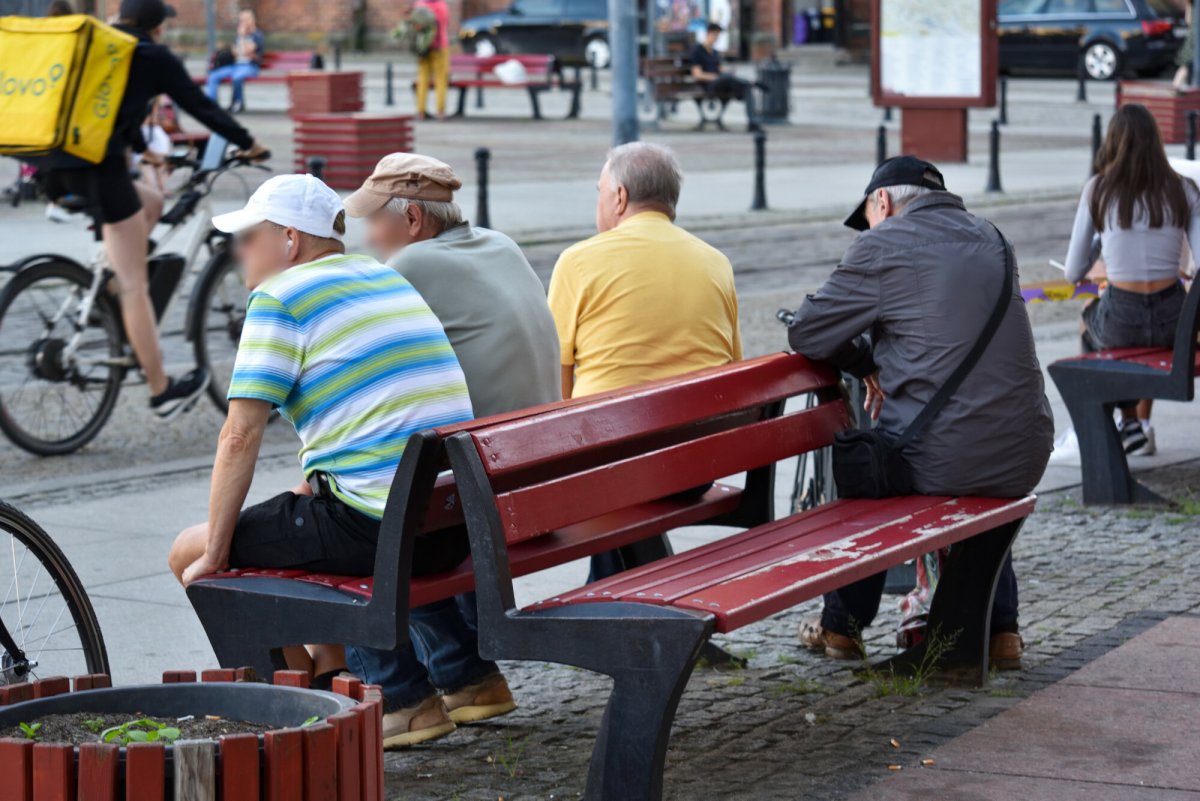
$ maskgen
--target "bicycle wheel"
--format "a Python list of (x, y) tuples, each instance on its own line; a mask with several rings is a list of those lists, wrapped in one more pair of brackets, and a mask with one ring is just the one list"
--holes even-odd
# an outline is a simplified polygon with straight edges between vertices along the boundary
[(90, 291), (93, 274), (73, 262), (53, 259), (24, 268), (0, 292), (0, 428), (13, 443), (27, 451), (42, 456), (65, 454), (78, 450), (95, 437), (109, 417), (116, 402), (125, 370), (122, 336), (116, 306), (103, 291), (96, 298), (85, 327), (79, 327), (81, 307)]
[(9, 640), (8, 644), (0, 644), (0, 685), (18, 683), (50, 676), (72, 676), (110, 672), (108, 658), (95, 612), (79, 579), (60, 549), (40, 526), (22, 512), (0, 501), (0, 640)]
[(211, 381), (207, 391), (214, 404), (223, 412), (228, 412), (227, 393), (245, 317), (249, 292), (245, 284), (240, 264), (234, 258), (230, 248), (228, 244), (218, 249), (208, 261), (196, 284), (191, 302), (189, 335), (192, 341), (197, 365), (209, 369)]

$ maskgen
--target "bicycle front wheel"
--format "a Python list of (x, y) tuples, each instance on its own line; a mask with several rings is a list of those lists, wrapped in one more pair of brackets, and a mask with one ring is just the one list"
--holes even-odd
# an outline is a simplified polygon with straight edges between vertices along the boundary
[(227, 394), (246, 313), (246, 308), (249, 294), (240, 264), (233, 256), (230, 246), (226, 244), (217, 249), (204, 268), (194, 290), (189, 334), (192, 341), (197, 365), (207, 368), (211, 377), (208, 392), (213, 402), (223, 413), (228, 411)]
[(73, 676), (111, 672), (97, 617), (81, 582), (66, 558), (44, 529), (22, 512), (8, 504), (0, 501), (0, 685), (20, 683), (52, 676)]
[(82, 448), (98, 434), (114, 408), (125, 372), (122, 337), (115, 305), (106, 293), (100, 291), (83, 325), (82, 309), (92, 290), (93, 274), (71, 261), (50, 259), (22, 269), (0, 290), (0, 429), (14, 444), (31, 453), (44, 456), (67, 454)]

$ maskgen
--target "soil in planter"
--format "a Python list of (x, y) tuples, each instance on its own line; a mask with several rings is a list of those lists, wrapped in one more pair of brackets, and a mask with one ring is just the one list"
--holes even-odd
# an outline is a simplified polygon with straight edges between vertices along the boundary
[[(147, 716), (137, 713), (65, 713), (49, 715), (25, 722), (31, 724), (40, 723), (41, 727), (35, 734), (37, 742), (79, 744), (100, 741), (100, 734), (106, 730)], [(262, 733), (279, 727), (242, 721), (199, 717), (179, 721), (171, 718), (150, 718), (155, 721), (180, 730), (179, 740), (214, 739), (225, 734), (248, 733)], [(0, 732), (0, 736), (23, 739), (27, 736), (18, 726)]]

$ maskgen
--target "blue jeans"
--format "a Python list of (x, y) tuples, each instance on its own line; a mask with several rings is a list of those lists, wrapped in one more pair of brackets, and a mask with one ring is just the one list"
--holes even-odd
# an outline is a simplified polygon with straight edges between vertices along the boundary
[(348, 668), (366, 683), (382, 686), (386, 713), (415, 706), (440, 691), (454, 692), (498, 672), (497, 664), (479, 658), (475, 594), (470, 593), (410, 610), (409, 627), (411, 644), (390, 651), (348, 645), (346, 651)]
[(226, 80), (230, 81), (233, 88), (232, 103), (239, 105), (244, 105), (244, 82), (249, 78), (256, 77), (260, 71), (259, 65), (252, 63), (240, 63), (214, 69), (207, 76), (207, 93), (210, 98), (216, 100), (218, 96), (218, 88), (220, 83)]

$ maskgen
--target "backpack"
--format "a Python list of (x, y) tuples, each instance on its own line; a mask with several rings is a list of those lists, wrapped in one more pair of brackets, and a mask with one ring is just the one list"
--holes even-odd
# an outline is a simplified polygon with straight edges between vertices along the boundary
[(413, 9), (409, 17), (401, 26), (397, 33), (398, 37), (407, 41), (407, 45), (412, 53), (419, 57), (425, 57), (433, 50), (438, 32), (438, 23), (436, 15), (428, 6), (419, 3)]
[(84, 14), (44, 18), (0, 17), (0, 155), (31, 156), (64, 153), (97, 164), (105, 157), (124, 93), (137, 39)]

